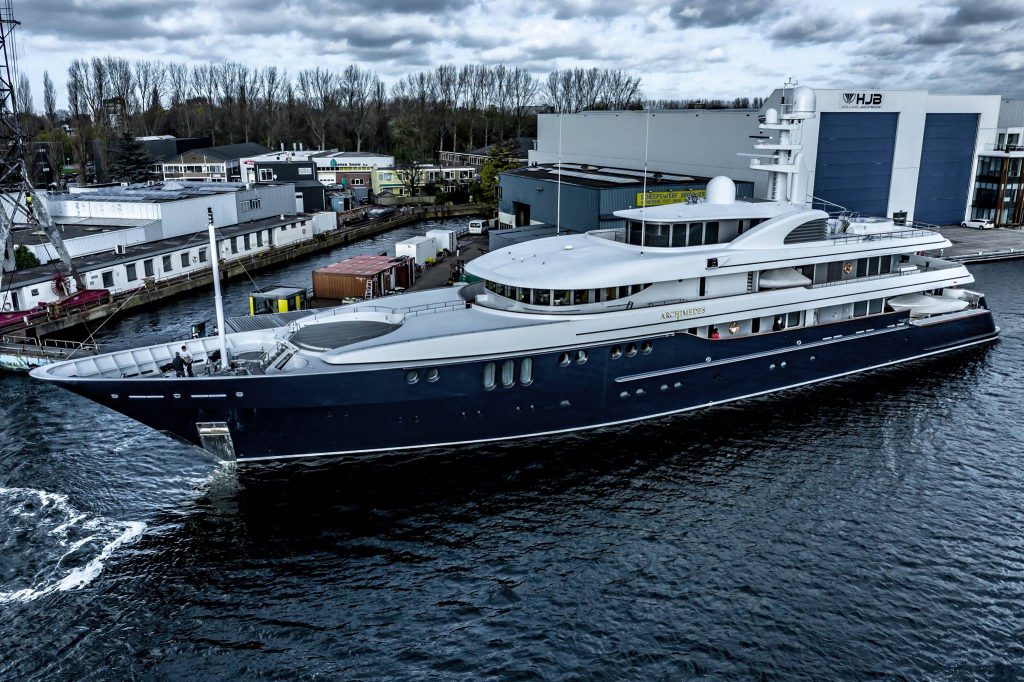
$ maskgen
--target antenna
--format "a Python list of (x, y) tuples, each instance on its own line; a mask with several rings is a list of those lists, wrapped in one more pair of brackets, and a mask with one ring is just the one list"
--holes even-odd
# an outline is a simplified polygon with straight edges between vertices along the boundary
[(645, 232), (646, 226), (645, 215), (648, 198), (647, 193), (648, 161), (650, 109), (645, 109), (645, 133), (643, 179), (643, 188), (642, 192), (643, 200), (643, 205), (641, 208), (641, 257), (643, 254), (643, 248), (645, 244)]
[(558, 166), (556, 200), (556, 236), (560, 235), (560, 216), (561, 194), (562, 157), (562, 115), (561, 111), (558, 116), (559, 127), (558, 140)]

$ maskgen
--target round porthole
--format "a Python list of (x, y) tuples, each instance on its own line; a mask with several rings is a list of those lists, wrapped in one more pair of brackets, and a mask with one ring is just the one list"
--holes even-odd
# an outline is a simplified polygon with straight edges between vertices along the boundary
[(439, 378), (439, 370), (436, 368), (431, 368), (427, 370), (425, 377), (428, 382), (436, 382)]
[(649, 341), (644, 341), (641, 345), (640, 349), (642, 353), (647, 354), (651, 353), (653, 349), (653, 344)]
[(631, 343), (627, 345), (626, 352), (627, 357), (634, 357), (637, 353), (637, 346)]
[(620, 393), (620, 398), (625, 399), (630, 397), (630, 395), (628, 391), (623, 391), (621, 392)]
[(584, 364), (588, 358), (588, 353), (584, 350), (578, 350), (576, 356), (576, 364)]
[(622, 350), (620, 346), (613, 346), (611, 350), (611, 357), (616, 360), (622, 356)]
[(410, 370), (405, 373), (405, 379), (408, 384), (414, 384), (418, 382), (419, 378), (419, 372), (415, 370)]
[(559, 360), (558, 358), (559, 365), (564, 367), (569, 365), (571, 361), (571, 355), (567, 352), (562, 352), (559, 356)]

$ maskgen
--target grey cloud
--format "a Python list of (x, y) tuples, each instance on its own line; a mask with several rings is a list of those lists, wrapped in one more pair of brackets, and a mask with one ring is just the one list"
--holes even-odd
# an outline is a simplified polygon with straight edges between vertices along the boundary
[(670, 4), (670, 14), (673, 20), (680, 28), (703, 27), (722, 27), (741, 24), (751, 24), (767, 13), (777, 11), (777, 6), (764, 0), (676, 0)]
[[(186, 37), (189, 33), (186, 22), (189, 13), (196, 5), (196, 0), (182, 0), (169, 7), (167, 2), (160, 0), (94, 0), (90, 2), (83, 0), (34, 0), (30, 3), (18, 3), (15, 8), (17, 18), (22, 22), (22, 29), (26, 34), (54, 36), (66, 40), (78, 42), (95, 41), (122, 41), (143, 38), (158, 38), (177, 39)], [(176, 19), (161, 25), (161, 19)]]
[(775, 42), (785, 44), (789, 46), (798, 46), (807, 44), (836, 43), (848, 40), (860, 33), (860, 26), (853, 24), (839, 14), (815, 13), (809, 14), (797, 14), (784, 19), (774, 24), (768, 32), (768, 37)]
[(587, 17), (611, 18), (634, 12), (635, 8), (618, 0), (558, 0), (547, 4), (547, 7), (554, 9), (553, 18), (557, 20), (564, 20)]

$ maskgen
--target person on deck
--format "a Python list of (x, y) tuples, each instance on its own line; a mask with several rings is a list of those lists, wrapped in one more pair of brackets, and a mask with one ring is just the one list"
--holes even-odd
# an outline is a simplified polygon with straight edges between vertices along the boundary
[(175, 372), (176, 377), (185, 377), (185, 365), (184, 361), (179, 352), (175, 352), (175, 356), (172, 360), (172, 365)]
[(181, 348), (181, 356), (184, 364), (184, 368), (186, 373), (188, 377), (194, 377), (193, 368), (193, 360), (187, 350), (186, 346), (183, 345)]
[(720, 339), (720, 334), (717, 328), (717, 327), (712, 326), (710, 333), (709, 338), (713, 340), (717, 340)]

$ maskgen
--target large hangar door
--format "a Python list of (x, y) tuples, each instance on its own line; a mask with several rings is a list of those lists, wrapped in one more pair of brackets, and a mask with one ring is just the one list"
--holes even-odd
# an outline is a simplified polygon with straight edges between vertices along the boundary
[(958, 224), (964, 219), (968, 198), (977, 134), (978, 114), (931, 113), (926, 115), (926, 121), (914, 212), (914, 220), (941, 225)]
[(874, 112), (827, 112), (821, 114), (814, 185), (814, 196), (834, 203), (865, 215), (885, 216), (887, 212), (898, 119), (898, 113)]

